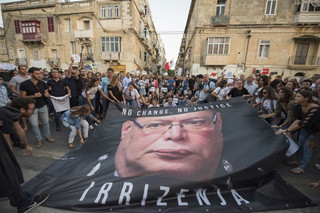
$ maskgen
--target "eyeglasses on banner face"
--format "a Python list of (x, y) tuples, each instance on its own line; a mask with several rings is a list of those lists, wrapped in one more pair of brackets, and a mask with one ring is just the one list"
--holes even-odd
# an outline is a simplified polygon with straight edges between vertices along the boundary
[(172, 128), (174, 126), (179, 126), (184, 129), (188, 131), (202, 131), (213, 130), (217, 119), (215, 115), (213, 120), (209, 119), (200, 119), (194, 118), (196, 119), (185, 120), (179, 123), (174, 124), (174, 123), (164, 121), (160, 121), (152, 122), (145, 124), (141, 124), (135, 120), (133, 120), (133, 123), (138, 127), (148, 134), (157, 133), (164, 133), (168, 130)]

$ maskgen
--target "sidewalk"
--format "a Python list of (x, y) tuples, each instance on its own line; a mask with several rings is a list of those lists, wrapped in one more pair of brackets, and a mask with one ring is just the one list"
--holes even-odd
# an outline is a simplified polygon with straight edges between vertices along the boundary
[[(33, 155), (31, 156), (26, 154), (25, 150), (15, 147), (14, 148), (14, 152), (23, 172), (25, 181), (28, 181), (68, 152), (70, 150), (67, 146), (67, 140), (69, 133), (69, 128), (62, 127), (62, 132), (56, 132), (54, 128), (54, 122), (50, 122), (52, 135), (55, 139), (55, 143), (44, 142), (42, 149), (36, 149), (34, 144), (35, 144), (34, 138), (31, 131), (28, 131), (28, 137), (32, 147), (33, 147)], [(297, 175), (292, 174), (288, 171), (291, 167), (283, 164), (279, 165), (276, 169), (283, 179), (312, 200), (317, 204), (320, 205), (320, 188), (312, 189), (306, 185), (310, 182), (314, 182), (320, 180), (320, 171), (313, 165), (316, 163), (320, 163), (320, 146), (319, 143), (315, 150), (310, 164), (307, 168), (305, 174)], [(272, 211), (265, 211), (264, 213), (272, 212), (273, 213), (298, 213), (302, 212), (307, 213), (316, 213), (320, 212), (320, 207), (318, 207), (299, 209)], [(44, 207), (39, 207), (30, 212), (35, 213), (63, 213), (61, 212), (69, 213), (74, 211), (63, 210)], [(8, 200), (0, 200), (0, 212), (7, 213), (12, 213), (16, 212), (16, 209), (11, 207)], [(93, 130), (90, 130), (90, 134)]]

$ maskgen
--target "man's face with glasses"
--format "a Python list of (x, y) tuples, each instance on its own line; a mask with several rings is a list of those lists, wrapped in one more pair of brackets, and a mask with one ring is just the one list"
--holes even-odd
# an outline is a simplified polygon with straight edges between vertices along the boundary
[(115, 161), (118, 174), (122, 177), (128, 177), (148, 175), (153, 175), (175, 177), (195, 181), (209, 181), (214, 178), (220, 159), (223, 146), (222, 123), (219, 113), (215, 114), (211, 111), (203, 111), (170, 116), (138, 118), (133, 121), (128, 121), (123, 124), (121, 141), (117, 151)]

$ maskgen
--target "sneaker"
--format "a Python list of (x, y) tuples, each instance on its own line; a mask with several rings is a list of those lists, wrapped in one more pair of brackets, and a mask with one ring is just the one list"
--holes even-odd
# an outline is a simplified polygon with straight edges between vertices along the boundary
[(44, 195), (35, 196), (33, 203), (26, 207), (22, 209), (18, 209), (18, 213), (26, 213), (30, 211), (34, 208), (40, 205), (46, 201), (49, 197), (49, 194), (42, 194)]
[(46, 140), (51, 143), (53, 143), (55, 141), (53, 137), (47, 137)]
[(26, 147), (25, 144), (24, 144), (20, 142), (16, 143), (13, 143), (14, 148), (15, 147), (19, 147), (23, 149), (27, 148)]
[(94, 128), (93, 125), (90, 125), (89, 128), (91, 130), (95, 129)]
[(37, 141), (36, 146), (37, 150), (38, 149), (42, 147), (42, 140), (38, 140), (40, 141)]

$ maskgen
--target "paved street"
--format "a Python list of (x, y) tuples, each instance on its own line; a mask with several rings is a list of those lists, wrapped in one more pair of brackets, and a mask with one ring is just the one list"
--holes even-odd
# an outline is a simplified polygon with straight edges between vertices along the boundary
[[(67, 144), (67, 138), (69, 133), (69, 129), (63, 127), (61, 132), (57, 132), (52, 128), (52, 134), (56, 141), (55, 143), (44, 142), (42, 149), (36, 149), (34, 145), (34, 139), (30, 130), (28, 133), (28, 138), (34, 148), (32, 156), (26, 155), (25, 151), (14, 146), (14, 151), (23, 171), (25, 180), (27, 181), (35, 176), (69, 151)], [(311, 162), (304, 175), (296, 175), (292, 174), (288, 171), (289, 167), (283, 164), (279, 165), (276, 169), (284, 179), (319, 205), (320, 205), (320, 188), (314, 189), (307, 186), (307, 183), (319, 180), (320, 178), (320, 170), (314, 167), (314, 163), (320, 163), (320, 147), (319, 144), (315, 151)], [(273, 211), (271, 212), (277, 212), (296, 213), (300, 212), (313, 213), (320, 212), (320, 207), (312, 207), (314, 208), (309, 208), (289, 210)], [(7, 213), (16, 212), (16, 210), (10, 206), (8, 200), (4, 199), (0, 201), (0, 213)], [(39, 207), (31, 212), (38, 213), (46, 213), (71, 212), (69, 211), (49, 208), (43, 207)], [(54, 127), (54, 122), (51, 122), (51, 127)], [(90, 134), (95, 134), (91, 129)]]

